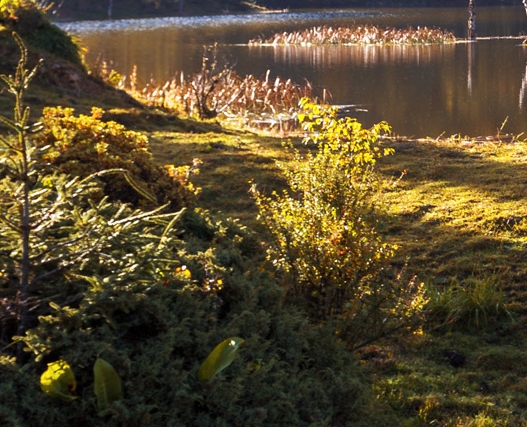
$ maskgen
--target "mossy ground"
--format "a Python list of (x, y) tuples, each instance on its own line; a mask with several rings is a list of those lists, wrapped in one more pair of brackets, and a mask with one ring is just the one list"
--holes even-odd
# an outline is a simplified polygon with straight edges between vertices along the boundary
[[(469, 139), (459, 140), (407, 142), (393, 143), (397, 154), (380, 165), (381, 172), (390, 178), (403, 170), (407, 172), (397, 188), (388, 194), (390, 212), (396, 217), (388, 237), (401, 245), (400, 255), (407, 261), (409, 270), (419, 275), (420, 279), (438, 288), (444, 288), (453, 283), (462, 283), (470, 278), (493, 279), (502, 290), (515, 321), (494, 321), (485, 328), (472, 328), (468, 325), (460, 325), (452, 331), (447, 330), (426, 333), (413, 341), (406, 356), (398, 359), (399, 368), (377, 383), (380, 395), (394, 399), (403, 407), (414, 401), (407, 414), (416, 420), (414, 425), (424, 425), (435, 419), (440, 420), (440, 425), (508, 425), (525, 425), (527, 405), (521, 390), (524, 375), (522, 357), (525, 346), (524, 303), (526, 296), (525, 276), (526, 214), (526, 142), (503, 140), (498, 136), (482, 141)], [(457, 369), (450, 366), (444, 354), (453, 349), (468, 356), (466, 365)], [(475, 306), (471, 319), (478, 314)]]
[[(509, 312), (514, 318), (498, 318), (497, 314), (480, 309), (481, 322), (477, 322), (478, 307), (454, 324), (436, 329), (437, 323), (426, 325), (421, 333), (405, 339), (373, 346), (364, 352), (375, 357), (364, 357), (364, 364), (374, 377), (374, 393), (393, 418), (394, 425), (491, 426), (520, 426), (527, 417), (524, 353), (527, 333), (523, 325), (526, 295), (527, 260), (525, 256), (527, 229), (526, 189), (527, 183), (527, 143), (523, 141), (503, 142), (497, 137), (483, 141), (465, 139), (406, 141), (385, 141), (395, 149), (395, 155), (382, 160), (377, 168), (387, 183), (398, 182), (386, 194), (389, 219), (386, 238), (401, 246), (395, 261), (434, 289), (441, 289), (470, 280), (495, 280), (496, 290), (502, 290)], [(284, 183), (275, 160), (287, 161), (288, 155), (281, 143), (283, 139), (238, 131), (191, 133), (164, 129), (150, 133), (154, 153), (161, 162), (188, 162), (196, 156), (204, 161), (195, 183), (202, 188), (200, 203), (208, 209), (221, 211), (255, 228), (257, 212), (248, 192), (250, 179), (269, 191), (282, 188)], [(460, 367), (452, 367), (445, 354), (452, 349), (466, 356), (466, 364)]]

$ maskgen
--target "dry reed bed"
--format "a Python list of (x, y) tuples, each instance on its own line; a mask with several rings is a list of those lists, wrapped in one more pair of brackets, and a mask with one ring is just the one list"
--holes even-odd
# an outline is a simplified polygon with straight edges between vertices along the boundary
[[(285, 131), (289, 131), (296, 127), (296, 113), (300, 100), (305, 97), (316, 99), (312, 85), (307, 81), (302, 84), (278, 77), (272, 78), (269, 69), (264, 78), (258, 78), (252, 75), (240, 76), (232, 69), (225, 69), (214, 75), (202, 71), (187, 78), (183, 75), (167, 82), (162, 86), (152, 80), (139, 90), (134, 75), (130, 77), (130, 85), (124, 80), (121, 84), (121, 88), (130, 91), (151, 105), (191, 116), (197, 113), (204, 118), (212, 118), (218, 116), (242, 126)], [(329, 96), (324, 90), (320, 102), (327, 102)]]
[(380, 27), (373, 25), (366, 26), (346, 27), (341, 27), (335, 28), (326, 26), (309, 28), (301, 31), (277, 33), (267, 39), (254, 39), (249, 41), (249, 45), (312, 45), (335, 44), (374, 44), (379, 45), (408, 44), (412, 45), (423, 44), (451, 43), (457, 41), (452, 32), (436, 28), (420, 27), (415, 28), (411, 27), (404, 29), (399, 29), (391, 27)]

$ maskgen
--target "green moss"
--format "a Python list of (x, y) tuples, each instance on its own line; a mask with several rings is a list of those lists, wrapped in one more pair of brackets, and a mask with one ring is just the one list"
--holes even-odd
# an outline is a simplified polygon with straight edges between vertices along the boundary
[(69, 62), (80, 67), (84, 67), (80, 52), (79, 46), (76, 43), (66, 32), (54, 25), (48, 22), (24, 36), (24, 40), (35, 49), (42, 50), (51, 54), (58, 58)]
[(79, 47), (72, 38), (67, 33), (56, 26), (47, 18), (43, 10), (38, 6), (37, 2), (27, 0), (6, 2), (8, 6), (2, 6), (2, 10), (0, 10), (0, 23), (4, 29), (10, 33), (17, 32), (29, 46), (37, 50), (43, 51), (53, 55), (57, 58), (67, 61), (78, 66), (84, 67), (83, 65)]

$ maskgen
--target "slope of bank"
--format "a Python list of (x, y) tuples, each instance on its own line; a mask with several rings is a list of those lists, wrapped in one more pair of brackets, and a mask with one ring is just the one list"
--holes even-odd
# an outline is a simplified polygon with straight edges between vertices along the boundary
[[(388, 190), (389, 208), (388, 238), (401, 247), (397, 260), (400, 267), (428, 284), (433, 303), (428, 307), (429, 321), (416, 335), (368, 346), (359, 356), (361, 371), (371, 373), (373, 397), (370, 410), (384, 421), (361, 425), (454, 426), (458, 427), (491, 426), (523, 426), (527, 414), (525, 352), (526, 332), (524, 324), (527, 296), (526, 277), (527, 217), (525, 213), (526, 143), (518, 140), (392, 141), (396, 154), (380, 163), (379, 170), (387, 183), (394, 183), (404, 171), (404, 178)], [(254, 227), (256, 210), (248, 191), (250, 178), (268, 187), (269, 191), (284, 186), (274, 159), (288, 160), (279, 138), (266, 138), (253, 134), (225, 130), (214, 124), (184, 121), (157, 111), (151, 111), (127, 95), (89, 75), (81, 64), (72, 63), (54, 52), (39, 49), (34, 41), (29, 48), (30, 66), (43, 57), (45, 64), (28, 93), (28, 101), (37, 117), (44, 105), (73, 106), (81, 113), (96, 105), (109, 111), (107, 116), (149, 135), (155, 156), (160, 163), (177, 161), (185, 165), (197, 156), (204, 161), (195, 185), (202, 187), (200, 206), (241, 220)], [(260, 340), (259, 334), (281, 332), (287, 323), (277, 322), (279, 309), (271, 315), (257, 306), (245, 306), (228, 294), (233, 307), (243, 312), (232, 324), (229, 332), (242, 330), (250, 338), (236, 372), (247, 377), (258, 402), (263, 406), (269, 402), (294, 413), (298, 408), (288, 404), (296, 396), (313, 398), (300, 409), (309, 408), (322, 395), (323, 389), (312, 387), (314, 380), (327, 379), (328, 389), (340, 384), (332, 378), (355, 366), (350, 363), (306, 371), (315, 363), (330, 336), (314, 335), (301, 319), (294, 318), (298, 330), (277, 334), (272, 345)], [(183, 322), (172, 337), (190, 364), (206, 355), (205, 345), (211, 348), (216, 337), (210, 335), (209, 324), (224, 320), (194, 314), (199, 333)], [(142, 311), (141, 323), (132, 325), (124, 336), (127, 345), (136, 347), (150, 357), (164, 355), (154, 345), (160, 341), (148, 337), (144, 349), (136, 334), (154, 330), (163, 337), (165, 320), (154, 311), (163, 307), (159, 304)], [(166, 359), (154, 364), (145, 355), (144, 370), (146, 379), (156, 385), (170, 373), (172, 384), (182, 384), (178, 366), (167, 368)], [(0, 34), (1, 73), (12, 73), (19, 53), (10, 36), (10, 29), (4, 28)], [(212, 402), (197, 394), (183, 395), (181, 401), (199, 406), (201, 416), (222, 405), (233, 388), (225, 388)], [(258, 297), (271, 306), (277, 296), (256, 282), (263, 278), (258, 267), (245, 270), (254, 274), (254, 295), (248, 291), (243, 302)], [(171, 401), (166, 405), (167, 393), (154, 394), (155, 410), (131, 400), (126, 403), (155, 417), (166, 407), (178, 407)], [(297, 352), (303, 362), (296, 372), (284, 371), (279, 384), (291, 391), (283, 392), (270, 382), (279, 364), (296, 367), (290, 361)], [(247, 261), (222, 248), (218, 255), (233, 268)], [(0, 111), (12, 108), (12, 99), (0, 92)], [(12, 388), (4, 394), (30, 403), (27, 394), (15, 394)], [(260, 427), (259, 418), (267, 414), (260, 410), (249, 420)], [(40, 416), (48, 408), (58, 408), (42, 398)], [(152, 392), (153, 387), (137, 388), (137, 396)], [(342, 394), (343, 408), (349, 408), (353, 400)], [(254, 242), (243, 255), (263, 249)], [(228, 235), (218, 235), (217, 240), (229, 247)], [(297, 388), (298, 380), (310, 380), (309, 387)], [(256, 405), (240, 404), (241, 410), (258, 409)], [(84, 393), (92, 385), (83, 377)], [(228, 277), (232, 282), (247, 277), (240, 275)], [(346, 425), (336, 417), (331, 425)], [(159, 375), (152, 380), (150, 376), (154, 368)], [(199, 425), (214, 425), (212, 419)], [(253, 368), (250, 357), (260, 364)], [(165, 353), (173, 359), (171, 349)], [(143, 304), (151, 304), (150, 296)], [(42, 421), (36, 417), (32, 425)]]

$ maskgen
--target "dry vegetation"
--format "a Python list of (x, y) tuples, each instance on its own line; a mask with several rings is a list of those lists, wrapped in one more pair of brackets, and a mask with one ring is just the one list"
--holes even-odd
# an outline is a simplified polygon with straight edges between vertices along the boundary
[(170, 111), (192, 115), (196, 112), (203, 118), (210, 118), (220, 116), (225, 120), (240, 127), (265, 128), (284, 131), (294, 129), (296, 125), (295, 115), (298, 103), (304, 97), (313, 97), (313, 90), (308, 81), (303, 85), (297, 84), (290, 79), (283, 79), (279, 77), (272, 78), (269, 70), (263, 79), (250, 75), (240, 77), (234, 70), (228, 69), (220, 75), (210, 91), (198, 74), (187, 79), (173, 80), (160, 87), (154, 82), (147, 84), (140, 92), (139, 96), (151, 105), (163, 108)]
[[(136, 70), (129, 76), (121, 76), (106, 63), (97, 64), (93, 72), (106, 81), (128, 92), (148, 105), (164, 109), (173, 113), (196, 116), (202, 119), (209, 119), (218, 117), (234, 126), (284, 133), (298, 129), (296, 114), (299, 101), (305, 97), (324, 103), (330, 102), (331, 94), (324, 90), (320, 93), (315, 93), (310, 82), (306, 81), (302, 84), (284, 78), (271, 76), (269, 69), (262, 78), (251, 75), (239, 76), (230, 64), (219, 64), (217, 57), (217, 45), (205, 49), (201, 70), (187, 77), (183, 74), (163, 84), (152, 80), (143, 87), (138, 87)], [(285, 44), (417, 44), (448, 43), (456, 41), (452, 32), (424, 27), (400, 29), (371, 26), (346, 28), (316, 27), (297, 32), (277, 34), (266, 40), (251, 40), (248, 45)]]
[(341, 27), (335, 28), (326, 26), (309, 28), (301, 31), (277, 33), (266, 39), (254, 39), (249, 42), (250, 45), (312, 45), (335, 44), (373, 44), (380, 45), (409, 44), (413, 45), (420, 44), (453, 43), (456, 39), (452, 32), (435, 28), (421, 27), (415, 28), (411, 27), (404, 29), (398, 29), (391, 27), (384, 28), (373, 25), (365, 25), (367, 26), (345, 27)]

